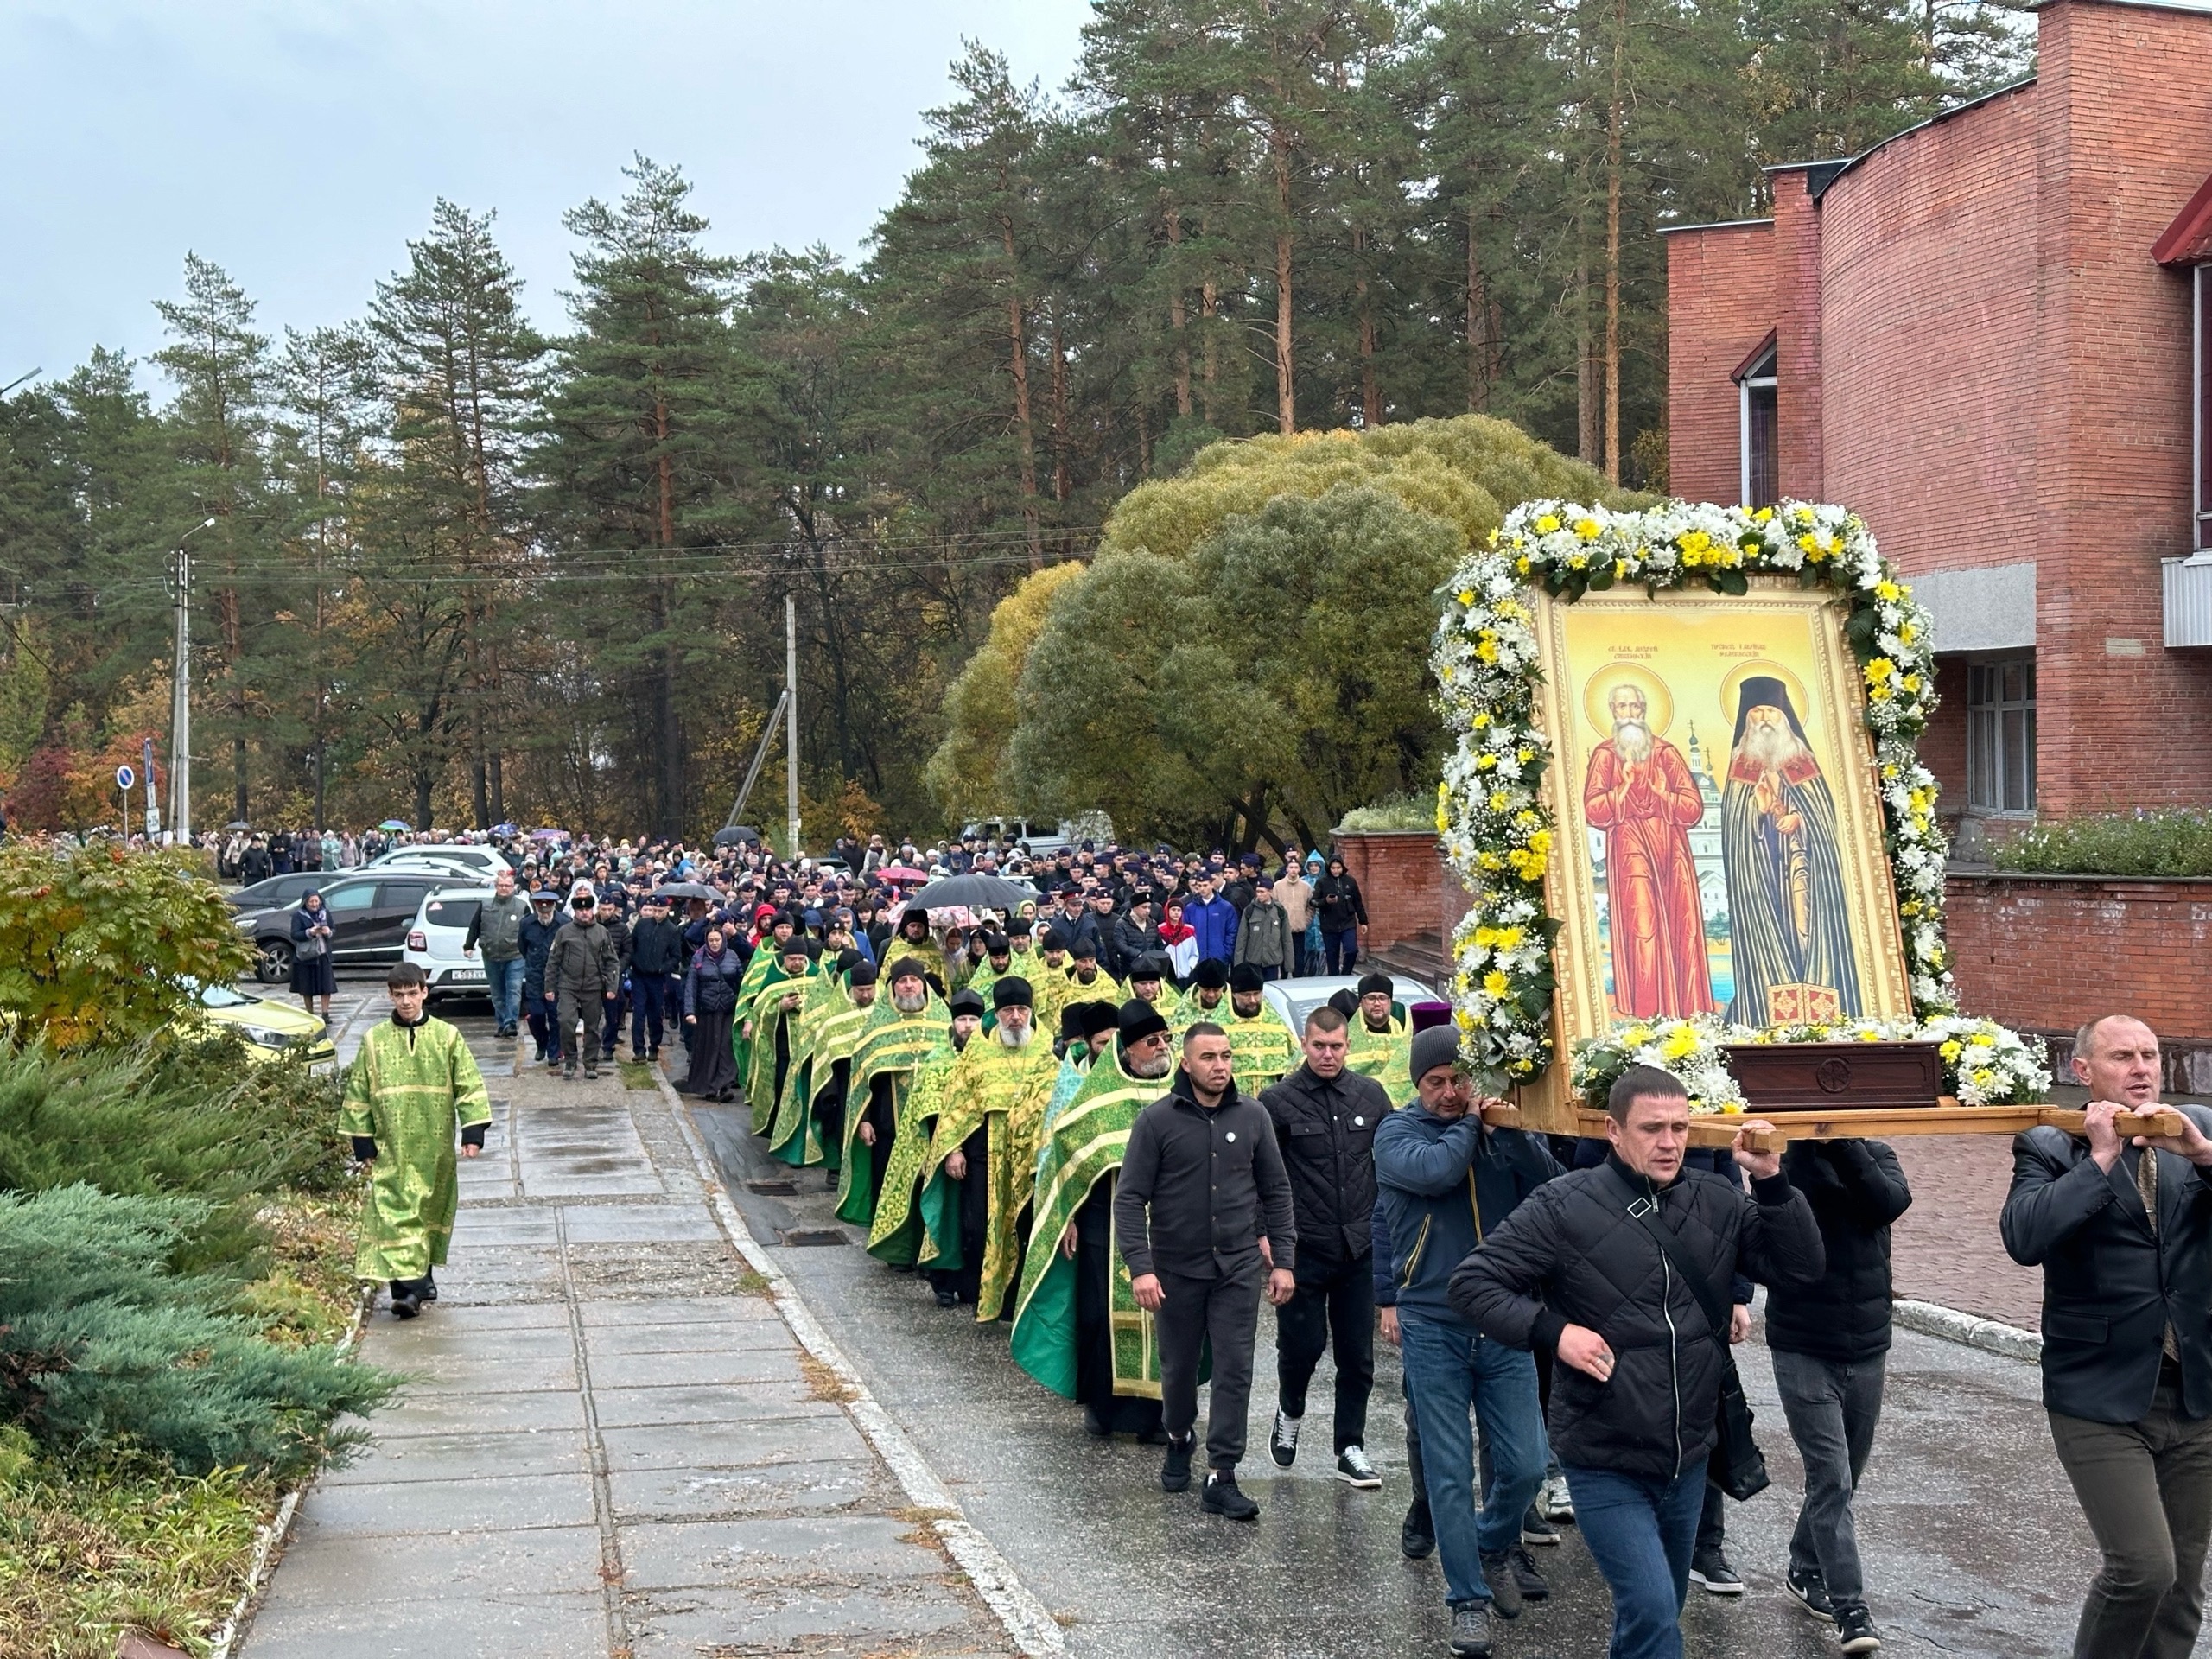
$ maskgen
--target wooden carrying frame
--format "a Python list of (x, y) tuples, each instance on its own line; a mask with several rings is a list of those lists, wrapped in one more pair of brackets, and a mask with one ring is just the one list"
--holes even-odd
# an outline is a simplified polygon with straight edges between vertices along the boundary
[[(1966, 1108), (1948, 1098), (1936, 1107), (1853, 1110), (1777, 1112), (1766, 1118), (1772, 1128), (1751, 1131), (1745, 1144), (1754, 1152), (1779, 1151), (1790, 1139), (1892, 1138), (1907, 1135), (1973, 1134), (2015, 1134), (2038, 1126), (2056, 1127), (2075, 1135), (2083, 1133), (2084, 1111), (2038, 1104)], [(1556, 1116), (1540, 1122), (1521, 1107), (1508, 1103), (1484, 1108), (1482, 1119), (1489, 1127), (1525, 1128), (1604, 1138), (1606, 1114), (1581, 1106), (1574, 1102), (1570, 1127), (1555, 1129)], [(1728, 1147), (1753, 1114), (1694, 1114), (1690, 1120), (1689, 1144), (1694, 1147)], [(2141, 1113), (2120, 1113), (2113, 1121), (2120, 1136), (2179, 1135), (2183, 1119), (2173, 1108), (2153, 1107)]]

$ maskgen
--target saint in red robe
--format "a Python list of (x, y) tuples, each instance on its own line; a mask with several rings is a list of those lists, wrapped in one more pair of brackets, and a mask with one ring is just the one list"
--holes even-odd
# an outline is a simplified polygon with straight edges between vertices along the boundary
[(1592, 755), (1586, 779), (1584, 805), (1586, 823), (1606, 833), (1606, 873), (1615, 1007), (1624, 1016), (1645, 1018), (1716, 1012), (1710, 985), (1698, 878), (1686, 831), (1703, 816), (1704, 799), (1680, 750), (1655, 738), (1650, 756), (1639, 765), (1623, 759), (1612, 740), (1599, 744)]

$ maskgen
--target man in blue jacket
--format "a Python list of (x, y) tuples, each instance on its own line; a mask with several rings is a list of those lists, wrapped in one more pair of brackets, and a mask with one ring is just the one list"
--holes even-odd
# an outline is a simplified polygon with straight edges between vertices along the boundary
[(1236, 906), (1216, 893), (1214, 878), (1202, 871), (1193, 878), (1192, 893), (1184, 905), (1183, 920), (1195, 933), (1196, 957), (1199, 959), (1213, 958), (1233, 963), (1239, 919)]
[[(1452, 1651), (1478, 1657), (1491, 1653), (1491, 1617), (1517, 1618), (1527, 1595), (1522, 1576), (1516, 1571), (1522, 1516), (1542, 1484), (1548, 1455), (1533, 1355), (1484, 1338), (1452, 1306), (1446, 1291), (1453, 1271), (1527, 1195), (1560, 1172), (1541, 1138), (1522, 1131), (1484, 1129), (1469, 1081), (1459, 1071), (1456, 1029), (1440, 1025), (1413, 1038), (1409, 1071), (1418, 1099), (1385, 1118), (1372, 1142), (1379, 1207), (1387, 1216), (1402, 1358), (1423, 1452), (1423, 1476), (1452, 1617)], [(1471, 1408), (1479, 1414), (1490, 1433), (1494, 1484), (1481, 1514), (1476, 1513)]]

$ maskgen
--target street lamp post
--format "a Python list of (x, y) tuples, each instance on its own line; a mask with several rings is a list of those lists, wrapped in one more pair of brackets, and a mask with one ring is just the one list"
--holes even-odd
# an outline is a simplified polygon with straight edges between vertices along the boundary
[(181, 536), (173, 553), (175, 590), (175, 626), (171, 747), (171, 844), (188, 844), (191, 836), (190, 727), (189, 556), (185, 545), (194, 534), (213, 526), (218, 519), (209, 517)]

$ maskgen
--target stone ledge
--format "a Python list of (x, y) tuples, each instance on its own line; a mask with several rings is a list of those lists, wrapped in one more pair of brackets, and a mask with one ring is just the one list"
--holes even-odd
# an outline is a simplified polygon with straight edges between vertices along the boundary
[(2039, 1333), (1928, 1302), (1900, 1300), (1892, 1304), (1893, 1321), (1901, 1326), (2028, 1363), (2039, 1363), (2043, 1344)]

